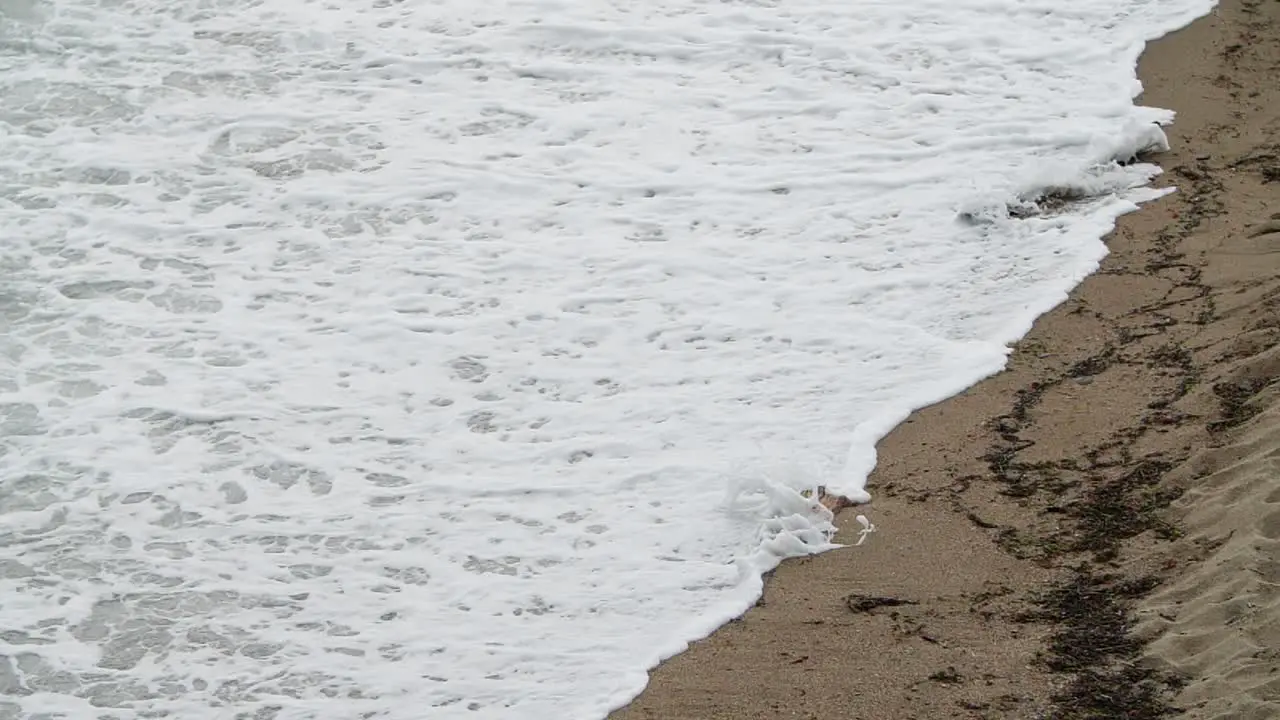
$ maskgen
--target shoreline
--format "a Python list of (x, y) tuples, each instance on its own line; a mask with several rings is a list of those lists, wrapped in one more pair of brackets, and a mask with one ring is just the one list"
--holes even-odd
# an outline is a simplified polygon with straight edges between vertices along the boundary
[[(1280, 716), (1280, 566), (1280, 483), (1269, 468), (1280, 451), (1280, 331), (1280, 103), (1280, 2), (1228, 0), (1192, 25), (1148, 44), (1138, 67), (1145, 89), (1139, 103), (1176, 110), (1169, 151), (1147, 158), (1166, 170), (1152, 185), (1179, 189), (1119, 219), (1101, 266), (1015, 345), (1006, 370), (941, 403), (916, 412), (878, 444), (879, 462), (867, 484), (876, 498), (864, 511), (879, 527), (864, 545), (785, 562), (768, 578), (758, 606), (654, 670), (645, 693), (610, 717), (702, 720), (781, 717), (882, 720), (914, 718), (1158, 718), (1179, 707), (1190, 717), (1249, 719)], [(855, 510), (841, 515), (842, 543), (856, 540)]]

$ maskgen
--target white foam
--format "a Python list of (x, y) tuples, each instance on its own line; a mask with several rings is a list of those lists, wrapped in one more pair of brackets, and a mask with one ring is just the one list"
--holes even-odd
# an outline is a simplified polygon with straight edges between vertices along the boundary
[[(820, 483), (862, 500), (877, 440), (912, 409), (943, 398), (1003, 366), (1006, 346), (1098, 263), (1103, 235), (1155, 169), (1112, 162), (1161, 141), (1166, 112), (1132, 107), (1141, 43), (1207, 11), (1207, 0), (825, 2), (821, 0), (512, 1), (0, 0), (0, 694), (1, 717), (598, 718), (642, 689), (648, 668), (745, 609), (760, 593), (760, 574), (785, 556), (828, 549), (832, 517), (805, 492)], [(1072, 214), (1010, 219), (1005, 210), (1047, 187), (1071, 187), (1093, 197)]]

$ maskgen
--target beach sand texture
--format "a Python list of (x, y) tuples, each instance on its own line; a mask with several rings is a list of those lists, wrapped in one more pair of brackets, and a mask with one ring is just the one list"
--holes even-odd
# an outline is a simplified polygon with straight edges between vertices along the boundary
[(1015, 347), (1007, 370), (954, 398), (917, 412), (879, 445), (880, 460), (869, 485), (875, 501), (841, 517), (847, 543), (857, 538), (853, 512), (864, 512), (879, 528), (864, 545), (785, 563), (774, 574), (758, 607), (655, 670), (647, 692), (613, 716), (619, 720), (749, 718), (1155, 718), (1174, 706), (1191, 718), (1280, 719), (1280, 402), (1280, 136), (1280, 1), (1226, 0), (1213, 14), (1149, 47), (1138, 70), (1147, 90), (1141, 102), (1179, 112), (1169, 134), (1173, 150), (1151, 158), (1167, 171), (1155, 184), (1179, 190), (1122, 219), (1108, 240), (1111, 252), (1099, 269)]
[[(1167, 551), (1178, 566), (1166, 582), (1139, 605), (1138, 636), (1151, 640), (1146, 650), (1151, 666), (1181, 674), (1188, 681), (1175, 700), (1189, 718), (1256, 720), (1280, 717), (1280, 462), (1280, 274), (1280, 61), (1280, 2), (1244, 2), (1225, 4), (1219, 15), (1191, 27), (1178, 38), (1184, 49), (1158, 48), (1151, 60), (1158, 84), (1170, 86), (1169, 103), (1189, 108), (1179, 117), (1180, 133), (1199, 140), (1211, 158), (1194, 182), (1216, 208), (1215, 216), (1193, 235), (1202, 254), (1202, 281), (1212, 290), (1214, 320), (1185, 343), (1204, 376), (1179, 410), (1190, 415), (1216, 406), (1216, 420), (1182, 465), (1169, 473), (1167, 481), (1186, 492), (1175, 502), (1170, 521), (1182, 534)], [(1176, 77), (1192, 79), (1176, 90)]]

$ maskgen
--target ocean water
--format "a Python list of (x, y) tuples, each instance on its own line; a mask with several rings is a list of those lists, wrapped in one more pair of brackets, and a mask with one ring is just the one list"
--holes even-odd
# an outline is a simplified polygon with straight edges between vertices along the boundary
[[(1134, 64), (1144, 42), (1209, 11), (1210, 0), (573, 0), (0, 0), (0, 718), (597, 719), (640, 692), (648, 668), (743, 610), (760, 594), (760, 574), (784, 557), (829, 549), (832, 518), (804, 492), (820, 484), (865, 501), (875, 442), (913, 408), (943, 398), (1002, 368), (1007, 347), (1098, 263), (1114, 218), (1148, 196), (1153, 166), (1120, 162), (1162, 142), (1166, 111), (1135, 106)], [(1067, 211), (1038, 197), (1075, 197)]]

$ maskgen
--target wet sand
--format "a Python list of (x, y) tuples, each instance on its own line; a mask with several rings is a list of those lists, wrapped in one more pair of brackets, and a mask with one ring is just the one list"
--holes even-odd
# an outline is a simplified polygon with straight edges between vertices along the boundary
[(1006, 371), (953, 398), (917, 412), (879, 445), (880, 463), (870, 480), (874, 503), (841, 516), (847, 542), (857, 536), (853, 512), (866, 513), (879, 527), (864, 545), (785, 563), (770, 578), (759, 606), (655, 670), (647, 692), (613, 718), (677, 720), (788, 718), (890, 720), (950, 718), (1156, 718), (1172, 707), (1192, 718), (1280, 718), (1280, 143), (1280, 1), (1226, 0), (1213, 14), (1149, 46), (1138, 70), (1147, 90), (1140, 102), (1179, 112), (1168, 132), (1173, 150), (1146, 158), (1167, 170), (1155, 183), (1180, 190), (1120, 220), (1101, 268), (1017, 344)]

